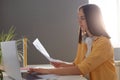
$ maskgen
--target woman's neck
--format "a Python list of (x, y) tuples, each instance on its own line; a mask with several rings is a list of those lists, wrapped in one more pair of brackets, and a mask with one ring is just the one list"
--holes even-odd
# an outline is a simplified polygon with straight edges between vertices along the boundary
[(86, 33), (88, 37), (93, 37), (93, 36), (89, 31), (88, 29), (86, 32)]

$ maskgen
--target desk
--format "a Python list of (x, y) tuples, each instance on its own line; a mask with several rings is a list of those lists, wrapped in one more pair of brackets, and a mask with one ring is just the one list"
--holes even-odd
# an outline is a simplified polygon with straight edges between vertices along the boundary
[[(88, 80), (82, 76), (74, 75), (69, 75), (67, 76), (57, 76), (57, 78), (53, 78), (45, 79), (35, 79), (38, 80)], [(11, 79), (6, 76), (5, 75), (3, 80), (13, 80)]]
[[(44, 77), (48, 76), (47, 77), (49, 76), (51, 78), (47, 79), (35, 79), (38, 80), (88, 80), (82, 76), (78, 75), (69, 75), (65, 76), (51, 75), (43, 75)], [(54, 68), (52, 65), (44, 64), (40, 65), (29, 65), (26, 67), (30, 68), (28, 67), (34, 67), (47, 68)], [(4, 74), (4, 80), (11, 80), (13, 79), (9, 79), (5, 73)]]

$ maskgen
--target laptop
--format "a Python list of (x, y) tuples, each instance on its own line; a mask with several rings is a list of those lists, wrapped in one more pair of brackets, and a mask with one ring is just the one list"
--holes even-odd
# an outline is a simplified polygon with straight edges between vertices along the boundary
[(6, 42), (1, 42), (1, 46), (2, 54), (3, 63), (5, 71), (6, 75), (7, 73), (7, 78), (8, 76), (10, 80), (47, 80), (42, 78), (43, 77), (38, 76), (33, 73), (31, 73), (31, 74), (27, 72), (27, 70), (22, 72), (20, 69), (20, 63), (18, 57), (17, 50), (16, 41), (8, 41)]

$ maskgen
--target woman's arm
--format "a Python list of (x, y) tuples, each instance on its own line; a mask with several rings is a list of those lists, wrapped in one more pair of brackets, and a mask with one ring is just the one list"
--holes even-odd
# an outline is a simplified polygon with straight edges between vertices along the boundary
[(71, 66), (73, 67), (66, 67), (56, 68), (50, 69), (36, 68), (30, 68), (30, 72), (36, 72), (42, 74), (51, 74), (64, 75), (80, 75), (81, 73), (81, 71), (75, 66)]
[(62, 61), (60, 62), (50, 62), (55, 68), (66, 67), (71, 67), (75, 65), (72, 63)]

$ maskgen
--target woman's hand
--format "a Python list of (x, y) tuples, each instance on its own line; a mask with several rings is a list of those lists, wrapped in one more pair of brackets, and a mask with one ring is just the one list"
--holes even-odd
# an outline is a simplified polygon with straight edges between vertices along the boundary
[(58, 62), (50, 62), (55, 68), (64, 67), (69, 67), (74, 65), (71, 63), (66, 62), (62, 61)]
[(49, 69), (37, 68), (29, 68), (29, 71), (28, 72), (32, 74), (32, 73), (43, 74), (50, 74)]

